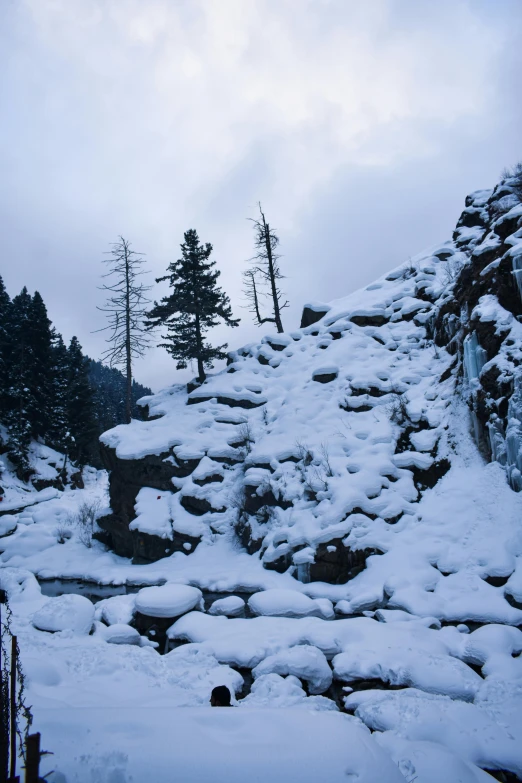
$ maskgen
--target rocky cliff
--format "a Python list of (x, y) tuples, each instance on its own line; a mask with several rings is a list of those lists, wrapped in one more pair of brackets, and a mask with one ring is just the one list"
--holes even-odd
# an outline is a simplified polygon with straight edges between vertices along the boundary
[[(451, 241), (423, 252), (359, 292), (327, 304), (314, 302), (305, 306), (300, 330), (282, 335), (272, 335), (230, 353), (228, 367), (193, 390), (177, 384), (141, 401), (147, 419), (111, 429), (102, 436), (104, 460), (109, 471), (112, 514), (99, 521), (114, 551), (144, 563), (179, 552), (190, 554), (202, 539), (209, 543), (222, 535), (242, 546), (269, 569), (288, 571), (301, 581), (343, 584), (355, 579), (357, 592), (346, 602), (346, 613), (386, 605), (393, 594), (395, 604), (413, 612), (420, 596), (398, 598), (401, 588), (392, 582), (405, 563), (426, 562), (440, 575), (458, 574), (467, 555), (451, 560), (450, 545), (492, 525), (491, 511), (472, 509), (476, 519), (470, 521), (470, 507), (481, 490), (483, 460), (496, 462), (488, 474), (495, 497), (502, 480), (515, 491), (522, 490), (522, 206), (512, 180), (506, 179), (493, 189), (470, 194)], [(520, 602), (512, 553), (476, 559), (480, 580), (502, 580), (506, 618)], [(482, 458), (467, 445), (470, 431)], [(371, 588), (366, 589), (365, 574), (372, 573)], [(444, 527), (455, 514), (452, 533)]]

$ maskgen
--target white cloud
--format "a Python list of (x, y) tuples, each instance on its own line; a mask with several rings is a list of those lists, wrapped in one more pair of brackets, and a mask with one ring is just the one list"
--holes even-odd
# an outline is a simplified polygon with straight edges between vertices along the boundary
[[(10, 33), (3, 56), (8, 65), (6, 93), (10, 101), (9, 121), (0, 132), (4, 150), (9, 150), (7, 212), (34, 227), (20, 248), (14, 235), (10, 241), (27, 260), (12, 276), (15, 285), (33, 280), (43, 289), (50, 283), (30, 262), (35, 233), (45, 237), (61, 287), (81, 283), (85, 289), (94, 288), (100, 258), (108, 242), (123, 231), (148, 253), (155, 275), (162, 272), (189, 224), (198, 227), (203, 238), (213, 240), (224, 270), (223, 283), (237, 298), (240, 262), (250, 253), (248, 228), (243, 221), (260, 198), (284, 236), (294, 238), (313, 231), (313, 220), (303, 223), (320, 191), (324, 196), (340, 171), (365, 168), (387, 175), (416, 160), (420, 168), (450, 155), (448, 136), (480, 133), (485, 140), (499, 131), (495, 113), (507, 42), (513, 33), (513, 3), (499, 0), (493, 15), (480, 0), (439, 0), (437, 4), (407, 0), (183, 0), (25, 0), (4, 12)], [(94, 295), (85, 297), (80, 334), (95, 326)], [(62, 300), (50, 304), (53, 319), (75, 321)], [(97, 351), (93, 337), (82, 339)]]

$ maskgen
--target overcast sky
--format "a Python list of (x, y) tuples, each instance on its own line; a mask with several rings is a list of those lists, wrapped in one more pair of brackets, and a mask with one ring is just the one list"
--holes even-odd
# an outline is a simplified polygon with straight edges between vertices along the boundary
[[(214, 339), (234, 347), (263, 336), (242, 307), (241, 272), (252, 251), (252, 229), (247, 220), (259, 200), (280, 236), (285, 290), (292, 305), (283, 318), (286, 331), (298, 328), (302, 304), (309, 299), (327, 301), (350, 293), (431, 244), (450, 238), (467, 192), (495, 184), (502, 169), (522, 158), (522, 0), (0, 0), (0, 272), (12, 297), (24, 286), (41, 291), (54, 324), (67, 340), (75, 333), (88, 353), (97, 359), (103, 350), (103, 336), (92, 331), (103, 326), (100, 285), (103, 254), (120, 233), (147, 255), (151, 282), (178, 256), (184, 230), (195, 228), (203, 241), (210, 241), (236, 315), (244, 319), (237, 330), (215, 330)], [(155, 388), (186, 379), (163, 349), (154, 349), (135, 367), (138, 380)]]

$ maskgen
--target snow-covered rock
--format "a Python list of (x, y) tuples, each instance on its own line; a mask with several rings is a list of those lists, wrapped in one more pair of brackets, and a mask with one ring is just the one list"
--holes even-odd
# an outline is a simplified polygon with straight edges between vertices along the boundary
[(137, 611), (145, 615), (158, 618), (175, 618), (201, 605), (202, 601), (202, 592), (197, 588), (180, 584), (168, 584), (161, 586), (148, 587), (140, 590), (135, 599), (135, 606)]
[(230, 617), (235, 617), (240, 615), (244, 612), (245, 604), (244, 600), (237, 596), (227, 596), (227, 597), (214, 601), (208, 611), (212, 615), (222, 615)]
[(115, 644), (140, 645), (140, 635), (136, 629), (128, 625), (121, 623), (116, 623), (103, 630), (103, 638), (110, 643)]
[(94, 606), (87, 598), (74, 594), (68, 594), (49, 599), (44, 605), (33, 617), (33, 624), (36, 629), (50, 632), (71, 631), (76, 634), (89, 634), (94, 621)]
[(273, 589), (257, 593), (250, 597), (248, 605), (253, 614), (258, 615), (288, 617), (304, 617), (309, 616), (320, 617), (331, 616), (331, 607), (326, 606), (312, 599), (301, 593), (289, 590)]
[(253, 669), (253, 674), (256, 678), (266, 674), (293, 675), (307, 682), (310, 694), (320, 694), (328, 690), (332, 682), (332, 671), (323, 652), (317, 648), (309, 645), (299, 645), (277, 653), (266, 658)]

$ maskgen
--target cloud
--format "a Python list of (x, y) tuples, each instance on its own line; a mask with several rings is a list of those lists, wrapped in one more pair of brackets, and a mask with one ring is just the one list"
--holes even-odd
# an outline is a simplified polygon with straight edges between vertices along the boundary
[[(447, 171), (448, 203), (456, 196), (453, 188), (467, 185), (446, 164), (467, 147), (477, 152), (476, 171), (511, 162), (502, 157), (515, 143), (505, 125), (515, 112), (520, 59), (511, 45), (522, 15), (516, 3), (498, 0), (493, 14), (489, 3), (460, 0), (374, 0), (370, 3), (319, 0), (152, 0), (28, 0), (3, 8), (5, 82), (0, 97), (8, 105), (8, 119), (0, 130), (8, 193), (0, 203), (7, 248), (18, 264), (5, 276), (9, 287), (40, 286), (59, 329), (76, 331), (92, 353), (100, 352), (100, 338), (89, 334), (99, 325), (95, 291), (102, 253), (119, 232), (129, 236), (148, 255), (153, 275), (161, 274), (189, 226), (214, 243), (223, 273), (223, 284), (237, 302), (240, 295), (240, 266), (251, 252), (249, 227), (245, 220), (260, 198), (292, 256), (285, 261), (294, 274), (301, 258), (309, 259), (286, 285), (292, 299), (301, 298), (308, 278), (313, 296), (316, 273), (308, 249), (321, 243), (329, 259), (328, 237), (318, 233), (328, 203), (346, 226), (358, 197), (350, 183), (374, 183), (376, 199), (367, 206), (385, 219), (389, 209), (378, 196), (384, 185), (396, 193), (407, 169), (408, 193), (402, 193), (403, 210), (414, 209), (431, 184), (411, 176), (415, 170), (429, 177), (441, 167)], [(417, 215), (412, 245), (446, 225), (445, 194), (441, 186), (439, 217)], [(171, 359), (156, 352), (143, 364), (143, 372), (153, 373), (155, 386), (174, 378)], [(321, 268), (321, 287), (329, 299), (339, 295), (339, 258)], [(362, 253), (368, 239), (353, 225), (349, 242)], [(408, 244), (402, 235), (382, 258), (385, 264)], [(254, 328), (245, 326), (229, 335), (232, 342), (253, 337)], [(346, 292), (360, 282), (360, 275), (345, 275)], [(83, 302), (70, 307), (78, 287), (83, 291)], [(334, 234), (348, 238), (338, 223)], [(291, 315), (295, 325), (298, 303)]]

